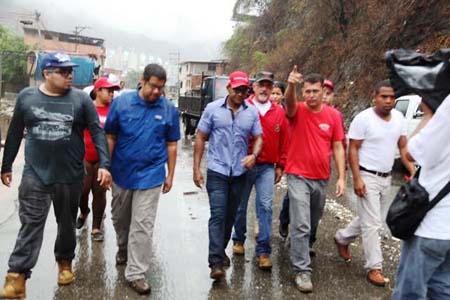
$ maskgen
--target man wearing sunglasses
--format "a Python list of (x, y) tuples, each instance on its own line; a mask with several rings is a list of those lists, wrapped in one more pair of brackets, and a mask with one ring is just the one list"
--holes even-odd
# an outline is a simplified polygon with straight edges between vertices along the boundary
[(14, 249), (9, 259), (9, 268), (4, 287), (0, 292), (0, 298), (25, 298), (25, 283), (37, 261), (42, 243), (45, 223), (52, 202), (58, 227), (54, 251), (59, 270), (58, 277), (58, 285), (68, 285), (74, 280), (71, 263), (75, 255), (74, 251), (76, 246), (75, 223), (84, 174), (83, 157), (84, 153), (83, 130), (88, 128), (99, 156), (99, 169), (97, 179), (101, 187), (108, 188), (111, 183), (111, 176), (108, 170), (110, 164), (109, 160), (105, 135), (102, 129), (92, 100), (82, 91), (72, 88), (72, 68), (77, 66), (66, 53), (59, 52), (44, 55), (40, 63), (44, 82), (38, 87), (29, 87), (19, 93), (7, 136), (1, 174), (2, 183), (9, 187), (12, 180), (12, 165), (19, 149), (25, 127), (27, 131), (25, 143), (25, 164), (18, 196), (21, 226)]
[[(210, 278), (219, 279), (225, 276), (224, 267), (230, 266), (230, 260), (224, 252), (230, 239), (235, 217), (240, 201), (242, 192), (245, 182), (245, 172), (254, 166), (262, 147), (262, 131), (258, 111), (255, 106), (245, 103), (249, 87), (249, 80), (246, 72), (236, 71), (230, 74), (229, 81), (227, 86), (228, 96), (210, 103), (206, 107), (199, 122), (194, 148), (194, 155), (193, 178), (195, 185), (202, 188), (204, 184), (204, 178), (200, 168), (200, 164), (206, 142), (209, 138), (207, 170), (207, 182), (206, 187), (208, 194), (210, 205), (209, 234), (209, 254), (208, 261), (211, 269)], [(252, 151), (248, 155), (248, 140), (251, 135), (255, 139)]]

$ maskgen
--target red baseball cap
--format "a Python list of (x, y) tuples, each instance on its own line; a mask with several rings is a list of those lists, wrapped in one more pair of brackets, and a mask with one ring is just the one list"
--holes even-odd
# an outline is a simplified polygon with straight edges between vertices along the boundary
[(94, 99), (95, 99), (95, 92), (96, 92), (101, 88), (113, 88), (119, 90), (120, 88), (120, 87), (117, 83), (113, 82), (107, 77), (101, 77), (94, 83), (94, 87), (90, 94), (91, 98)]
[(235, 71), (231, 73), (229, 77), (229, 84), (232, 88), (236, 88), (242, 86), (250, 87), (249, 86), (249, 79), (247, 74), (241, 71)]
[(332, 90), (334, 91), (334, 85), (333, 81), (329, 80), (330, 79), (325, 79), (323, 85), (324, 87), (328, 87)]

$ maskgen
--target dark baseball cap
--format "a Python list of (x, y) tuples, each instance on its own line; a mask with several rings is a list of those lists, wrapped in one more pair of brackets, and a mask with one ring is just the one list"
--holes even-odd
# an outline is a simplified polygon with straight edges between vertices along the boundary
[(41, 60), (40, 66), (42, 71), (43, 70), (48, 68), (63, 67), (76, 67), (79, 65), (71, 61), (71, 57), (67, 54), (63, 52), (55, 52), (53, 53), (48, 53), (43, 56)]
[(265, 71), (261, 71), (257, 73), (255, 77), (255, 82), (267, 81), (274, 82), (274, 74), (270, 72)]

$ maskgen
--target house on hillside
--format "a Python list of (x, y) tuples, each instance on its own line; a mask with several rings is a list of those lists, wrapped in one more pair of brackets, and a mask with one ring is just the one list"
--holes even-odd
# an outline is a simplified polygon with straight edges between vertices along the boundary
[(225, 71), (226, 62), (223, 60), (218, 60), (216, 61), (187, 61), (180, 63), (179, 74), (179, 83), (180, 95), (199, 95), (201, 87), (202, 80), (202, 76), (219, 76), (224, 75)]

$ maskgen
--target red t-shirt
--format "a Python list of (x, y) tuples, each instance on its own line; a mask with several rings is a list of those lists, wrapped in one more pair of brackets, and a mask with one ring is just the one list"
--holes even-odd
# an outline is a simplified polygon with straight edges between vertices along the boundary
[(303, 101), (297, 104), (296, 115), (289, 120), (291, 127), (291, 136), (285, 172), (286, 173), (304, 177), (308, 179), (328, 179), (331, 171), (330, 164), (333, 142), (340, 141), (344, 138), (344, 133), (341, 118), (337, 110), (327, 105), (323, 105), (321, 111), (317, 113), (310, 111)]
[[(90, 134), (88, 129), (85, 129), (84, 132), (85, 154), (84, 159), (89, 162), (96, 162), (99, 160), (97, 152), (94, 145)], [(99, 107), (101, 106), (96, 106), (97, 113), (98, 113), (101, 126), (104, 127), (109, 109), (109, 106)]]

